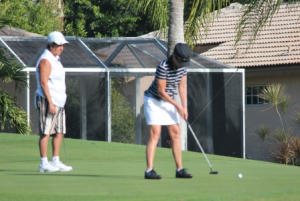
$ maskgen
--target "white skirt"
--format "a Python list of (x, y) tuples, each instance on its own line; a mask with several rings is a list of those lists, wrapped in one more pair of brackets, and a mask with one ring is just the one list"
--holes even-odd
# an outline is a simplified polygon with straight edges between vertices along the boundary
[(146, 119), (146, 120), (147, 125), (171, 125), (178, 124), (179, 122), (179, 114), (177, 111), (176, 107), (168, 102), (164, 101), (160, 101), (154, 98), (146, 96), (143, 97), (144, 103), (144, 112)]

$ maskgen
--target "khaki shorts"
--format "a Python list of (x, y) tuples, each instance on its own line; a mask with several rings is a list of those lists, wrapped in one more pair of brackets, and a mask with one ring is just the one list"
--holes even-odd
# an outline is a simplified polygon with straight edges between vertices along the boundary
[(65, 112), (64, 108), (63, 108), (56, 106), (56, 114), (54, 115), (49, 112), (49, 105), (48, 101), (44, 98), (36, 94), (35, 99), (35, 107), (38, 109), (39, 113), (39, 134), (49, 135), (59, 133), (65, 134), (66, 132), (66, 123)]

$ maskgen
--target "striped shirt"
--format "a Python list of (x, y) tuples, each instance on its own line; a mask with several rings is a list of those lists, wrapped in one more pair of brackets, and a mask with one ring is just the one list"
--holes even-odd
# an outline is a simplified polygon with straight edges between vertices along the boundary
[(144, 95), (151, 97), (152, 97), (158, 100), (162, 100), (158, 93), (157, 82), (158, 79), (165, 79), (166, 81), (166, 88), (165, 90), (167, 94), (169, 94), (172, 99), (174, 99), (174, 93), (183, 76), (187, 75), (187, 67), (182, 67), (177, 69), (173, 68), (172, 57), (169, 58), (162, 61), (161, 61), (157, 67), (154, 80), (148, 89), (145, 91)]

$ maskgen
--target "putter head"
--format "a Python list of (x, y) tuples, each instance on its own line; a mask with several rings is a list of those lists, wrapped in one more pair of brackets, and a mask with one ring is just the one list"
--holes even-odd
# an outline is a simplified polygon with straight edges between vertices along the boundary
[(210, 174), (219, 174), (219, 172), (217, 171), (211, 171)]

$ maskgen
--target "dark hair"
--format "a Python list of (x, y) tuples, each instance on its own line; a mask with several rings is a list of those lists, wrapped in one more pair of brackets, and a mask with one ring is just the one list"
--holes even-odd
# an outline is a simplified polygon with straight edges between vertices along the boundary
[(50, 48), (55, 46), (57, 44), (53, 42), (50, 43), (47, 43), (47, 49), (50, 50)]

